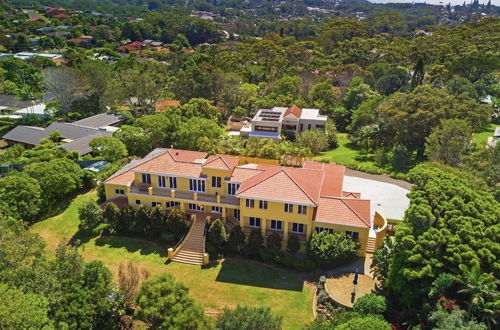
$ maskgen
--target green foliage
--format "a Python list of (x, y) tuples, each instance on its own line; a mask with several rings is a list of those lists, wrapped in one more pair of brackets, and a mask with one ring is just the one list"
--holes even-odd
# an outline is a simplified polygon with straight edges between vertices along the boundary
[(227, 308), (224, 309), (224, 313), (217, 319), (216, 328), (222, 330), (230, 330), (234, 329), (249, 330), (257, 329), (268, 330), (278, 330), (282, 329), (282, 317), (273, 314), (269, 307), (255, 307), (239, 306), (232, 310)]
[(377, 248), (373, 256), (372, 264), (371, 266), (373, 270), (374, 277), (378, 280), (381, 286), (384, 287), (389, 273), (390, 264), (392, 260), (392, 256), (394, 249), (394, 243), (392, 237), (386, 235), (383, 245)]
[(272, 233), (272, 234), (266, 237), (266, 248), (273, 252), (276, 252), (281, 250), (281, 244), (282, 240), (281, 235), (280, 235), (277, 233)]
[(0, 282), (0, 298), (2, 301), (2, 307), (0, 310), (0, 328), (5, 329), (34, 329), (51, 328), (51, 323), (47, 314), (49, 309), (47, 300), (45, 297), (31, 293), (24, 293), (18, 289), (9, 287), (9, 286)]
[(380, 315), (384, 314), (387, 308), (386, 298), (382, 296), (370, 293), (366, 295), (361, 297), (355, 301), (353, 307), (353, 311), (363, 315), (369, 315), (371, 314)]
[(62, 159), (56, 159), (46, 162), (38, 162), (27, 165), (24, 169), (24, 172), (38, 181), (43, 192), (44, 205), (49, 206), (57, 200), (69, 194), (79, 188), (81, 184), (82, 171), (79, 166), (69, 159), (64, 158)]
[(118, 139), (114, 137), (110, 136), (105, 136), (96, 138), (90, 141), (89, 145), (92, 149), (93, 153), (102, 157), (109, 162), (113, 162), (126, 157), (128, 153), (125, 144)]
[(429, 320), (434, 323), (433, 329), (442, 330), (456, 329), (457, 330), (484, 330), (488, 328), (482, 323), (478, 323), (474, 320), (467, 320), (466, 313), (458, 308), (454, 308), (450, 311), (438, 306), (438, 309), (431, 313)]
[(322, 151), (326, 150), (330, 144), (330, 140), (325, 132), (317, 130), (306, 130), (298, 135), (296, 139), (297, 144), (302, 147), (310, 149), (313, 154), (318, 154)]
[(297, 271), (310, 272), (316, 270), (316, 263), (312, 260), (308, 258), (299, 257), (299, 256), (285, 254), (280, 260), (279, 264), (286, 268), (293, 269)]
[(148, 136), (143, 128), (138, 126), (122, 125), (118, 130), (113, 133), (113, 137), (118, 138), (125, 145), (129, 155), (133, 155), (141, 157), (145, 156), (149, 152), (151, 151), (152, 147)]
[(10, 174), (0, 179), (0, 208), (5, 216), (9, 216), (29, 222), (33, 222), (41, 211), (42, 201), (42, 191), (38, 182), (38, 181), (23, 173), (11, 172)]
[(242, 226), (237, 225), (232, 228), (229, 234), (227, 241), (227, 245), (226, 245), (229, 252), (234, 253), (238, 253), (242, 251), (244, 249), (245, 245), (245, 235), (241, 227)]
[[(80, 206), (78, 210), (78, 213), (80, 221), (79, 228), (82, 229), (95, 229), (98, 225), (102, 223), (103, 218), (102, 211), (99, 205), (95, 201), (91, 200), (88, 200)], [(107, 214), (109, 217), (109, 210)]]
[(287, 241), (287, 251), (293, 254), (294, 254), (300, 250), (300, 241), (299, 237), (295, 234), (290, 234)]
[(252, 229), (248, 237), (247, 245), (247, 249), (249, 254), (258, 254), (264, 242), (264, 240), (260, 229)]
[(355, 256), (359, 243), (348, 236), (344, 233), (335, 233), (331, 234), (326, 231), (319, 233), (314, 233), (309, 243), (308, 249), (308, 253), (317, 264), (323, 267), (335, 267), (347, 263)]
[(216, 141), (224, 135), (224, 129), (215, 122), (208, 119), (196, 117), (193, 117), (188, 120), (182, 122), (177, 133), (178, 135), (178, 143), (176, 147), (189, 150), (201, 150), (201, 147), (206, 140)]
[(426, 140), (426, 147), (425, 152), (431, 161), (440, 161), (451, 166), (456, 166), (460, 165), (464, 156), (470, 148), (472, 137), (472, 129), (466, 121), (459, 119), (450, 119), (446, 120), (442, 120), (440, 126), (433, 129), (431, 134)]
[(388, 330), (392, 329), (390, 324), (381, 317), (372, 315), (362, 316), (356, 317), (346, 322), (339, 325), (334, 329), (343, 330)]
[(182, 283), (176, 282), (171, 274), (167, 273), (160, 273), (143, 282), (138, 292), (137, 299), (137, 303), (140, 307), (136, 312), (136, 316), (140, 319), (148, 323), (154, 328), (165, 329), (179, 328), (186, 329), (199, 329), (209, 327), (209, 321), (204, 315), (203, 311), (188, 294), (188, 288)]
[(169, 218), (167, 222), (167, 230), (174, 234), (177, 238), (178, 239), (179, 239), (186, 233), (187, 229), (187, 227), (184, 221), (185, 217), (179, 210), (178, 210), (173, 209), (169, 214)]
[(221, 219), (217, 219), (212, 222), (209, 228), (207, 235), (207, 239), (210, 244), (211, 249), (213, 249), (212, 253), (220, 253), (224, 244), (227, 242), (228, 236), (225, 229), (224, 223)]
[[(461, 264), (467, 267), (479, 266), (482, 273), (498, 274), (498, 265), (494, 257), (497, 245), (496, 228), (500, 214), (500, 205), (488, 193), (473, 187), (465, 180), (446, 168), (439, 168), (428, 165), (419, 165), (410, 172), (410, 178), (414, 185), (409, 195), (410, 206), (402, 223), (398, 224), (394, 252), (387, 285), (410, 308), (418, 309), (425, 301), (435, 279), (442, 273), (449, 273), (465, 281), (465, 273), (460, 268)], [(485, 304), (489, 302), (486, 297)], [(411, 291), (406, 290), (411, 287)]]

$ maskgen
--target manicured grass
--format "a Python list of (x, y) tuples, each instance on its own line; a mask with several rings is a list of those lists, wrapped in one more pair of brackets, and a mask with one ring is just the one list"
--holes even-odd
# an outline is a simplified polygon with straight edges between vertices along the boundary
[(190, 294), (208, 311), (220, 311), (224, 306), (233, 307), (237, 305), (268, 306), (276, 313), (283, 316), (283, 329), (300, 329), (313, 319), (312, 308), (313, 291), (309, 285), (295, 273), (275, 269), (256, 262), (240, 259), (231, 259), (218, 264), (211, 265), (205, 268), (177, 263), (166, 263), (164, 248), (144, 240), (125, 237), (113, 237), (93, 238), (89, 239), (77, 234), (78, 228), (78, 208), (86, 199), (96, 198), (95, 191), (77, 196), (71, 201), (61, 213), (33, 225), (32, 231), (40, 234), (47, 242), (49, 248), (52, 252), (61, 240), (80, 239), (82, 244), (79, 249), (86, 260), (101, 260), (116, 274), (119, 264), (125, 261), (132, 261), (154, 273), (164, 271), (170, 272), (179, 280), (185, 283), (190, 289)]
[(316, 157), (317, 160), (328, 161), (333, 162), (347, 166), (351, 164), (358, 164), (363, 166), (370, 170), (375, 171), (379, 171), (383, 170), (376, 165), (373, 160), (373, 154), (369, 153), (365, 155), (362, 152), (361, 148), (358, 147), (351, 142), (345, 133), (339, 133), (338, 136), (338, 147), (321, 153), (320, 155)]
[(489, 137), (492, 137), (496, 127), (500, 125), (499, 125), (491, 123), (490, 124), (483, 128), (479, 131), (473, 134), (473, 141), (476, 145), (478, 147), (484, 147), (486, 144)]

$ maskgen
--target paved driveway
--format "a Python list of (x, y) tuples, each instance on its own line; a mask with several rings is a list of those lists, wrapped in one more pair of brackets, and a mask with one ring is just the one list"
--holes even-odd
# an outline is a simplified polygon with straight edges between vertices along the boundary
[[(361, 193), (361, 198), (371, 200), (371, 208), (372, 216), (377, 211), (386, 218), (402, 220), (405, 212), (409, 205), (409, 200), (406, 194), (410, 191), (404, 188), (399, 184), (384, 182), (377, 180), (377, 176), (373, 176), (373, 179), (362, 177), (352, 176), (348, 174), (352, 174), (357, 175), (354, 173), (348, 173), (344, 178), (343, 190), (350, 192), (357, 192)], [(381, 180), (388, 181), (387, 179), (381, 177)]]

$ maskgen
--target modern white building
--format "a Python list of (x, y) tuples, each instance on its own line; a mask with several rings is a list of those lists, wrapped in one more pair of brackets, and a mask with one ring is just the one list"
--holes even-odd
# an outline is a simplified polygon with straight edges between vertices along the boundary
[(319, 114), (319, 109), (310, 109), (302, 108), (294, 105), (290, 107), (275, 107), (271, 109), (260, 109), (252, 119), (250, 124), (241, 128), (240, 133), (241, 137), (263, 137), (279, 139), (282, 132), (288, 132), (299, 133), (304, 131), (313, 129), (320, 130), (324, 130), (327, 122), (327, 116)]

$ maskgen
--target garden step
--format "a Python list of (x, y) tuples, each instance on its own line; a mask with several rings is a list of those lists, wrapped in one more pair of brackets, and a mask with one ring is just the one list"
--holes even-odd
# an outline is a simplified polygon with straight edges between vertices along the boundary
[(205, 238), (204, 233), (205, 228), (206, 220), (203, 216), (198, 216), (193, 224), (180, 249), (175, 255), (172, 259), (174, 261), (188, 264), (192, 264), (199, 265), (203, 264), (204, 254), (204, 242)]

